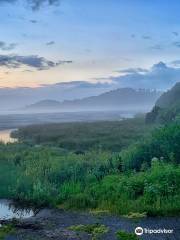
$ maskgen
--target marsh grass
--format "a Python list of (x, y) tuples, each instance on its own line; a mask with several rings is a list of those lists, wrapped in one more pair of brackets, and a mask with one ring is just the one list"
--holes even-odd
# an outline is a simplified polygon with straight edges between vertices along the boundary
[(109, 231), (109, 228), (104, 225), (103, 225), (96, 223), (97, 224), (81, 225), (74, 225), (69, 227), (68, 229), (76, 232), (84, 232), (90, 234), (92, 236), (92, 240), (96, 240), (100, 239), (101, 236), (105, 234)]
[(4, 240), (7, 235), (15, 233), (15, 230), (13, 226), (11, 225), (3, 225), (5, 226), (1, 226), (0, 229), (0, 240)]
[(128, 233), (124, 231), (119, 231), (115, 234), (117, 235), (117, 239), (122, 240), (138, 240), (139, 239), (136, 235), (132, 233)]
[[(66, 209), (85, 210), (93, 211), (94, 210), (108, 211), (111, 213), (133, 217), (136, 212), (140, 217), (146, 212), (147, 216), (166, 215), (178, 215), (180, 212), (180, 167), (178, 164), (179, 159), (180, 133), (180, 127), (173, 124), (171, 126), (167, 126), (156, 130), (148, 140), (142, 142), (119, 153), (114, 153), (102, 150), (94, 150), (79, 154), (71, 152), (64, 152), (61, 148), (59, 150), (45, 146), (34, 147), (29, 145), (16, 143), (7, 145), (0, 144), (0, 180), (3, 184), (0, 185), (0, 198), (10, 198), (33, 205), (40, 206), (60, 206)], [(155, 145), (151, 143), (156, 136), (158, 140)]]

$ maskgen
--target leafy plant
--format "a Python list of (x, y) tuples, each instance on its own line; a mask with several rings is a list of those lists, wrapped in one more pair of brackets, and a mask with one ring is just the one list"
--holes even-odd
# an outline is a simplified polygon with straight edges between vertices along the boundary
[(1, 226), (0, 229), (0, 240), (4, 240), (7, 235), (9, 234), (13, 234), (15, 231), (12, 225), (3, 225), (5, 226)]
[(132, 233), (128, 233), (123, 231), (118, 231), (116, 234), (118, 239), (121, 240), (138, 240), (139, 239), (136, 235)]
[(99, 239), (100, 236), (108, 232), (108, 227), (104, 226), (106, 225), (94, 224), (91, 224), (87, 225), (75, 225), (68, 228), (70, 230), (80, 232), (85, 232), (92, 235), (92, 240), (96, 240)]

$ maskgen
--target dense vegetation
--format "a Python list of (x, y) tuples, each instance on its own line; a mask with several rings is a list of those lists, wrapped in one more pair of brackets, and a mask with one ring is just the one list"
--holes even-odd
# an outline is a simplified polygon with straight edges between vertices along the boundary
[(66, 123), (54, 124), (34, 125), (20, 128), (18, 131), (11, 134), (15, 137), (18, 137), (22, 141), (33, 145), (36, 144), (43, 144), (47, 146), (54, 146), (66, 149), (72, 151), (76, 151), (78, 152), (90, 150), (107, 150), (119, 152), (123, 148), (128, 146), (135, 141), (139, 139), (146, 133), (150, 131), (150, 127), (146, 126), (143, 118), (136, 118), (134, 119), (129, 119), (121, 121), (111, 121), (84, 123)]
[(162, 123), (160, 124), (170, 123), (171, 121), (175, 121), (180, 119), (180, 83), (177, 83), (172, 89), (164, 93), (157, 101), (154, 107), (151, 112), (147, 114), (146, 118), (146, 122), (149, 123)]
[(159, 98), (156, 103), (156, 105), (162, 108), (169, 108), (173, 106), (174, 105), (178, 106), (179, 104), (180, 106), (180, 82), (179, 82), (175, 84), (175, 86), (168, 91), (166, 92), (160, 97)]
[(104, 210), (124, 215), (131, 213), (146, 213), (149, 215), (169, 215), (178, 214), (180, 210), (180, 168), (178, 164), (180, 155), (180, 126), (177, 122), (170, 125), (158, 128), (152, 132), (149, 136), (145, 136), (144, 139), (130, 146), (125, 150), (118, 153), (114, 153), (100, 149), (96, 150), (87, 151), (83, 154), (76, 154), (72, 152), (65, 151), (60, 148), (53, 148), (41, 145), (36, 146), (15, 143), (6, 145), (0, 144), (0, 160), (1, 168), (0, 181), (4, 183), (0, 185), (0, 196), (14, 198), (23, 201), (40, 205), (51, 205), (65, 208), (84, 209), (96, 209)]
[(154, 131), (152, 131), (151, 135), (143, 139), (143, 141), (140, 141), (132, 145), (127, 149), (123, 151), (122, 150), (121, 157), (123, 162), (123, 166), (125, 170), (131, 169), (140, 170), (147, 169), (149, 168), (151, 164), (151, 160), (155, 157), (164, 161), (168, 163), (180, 164), (180, 126), (179, 122), (176, 122), (159, 128)]

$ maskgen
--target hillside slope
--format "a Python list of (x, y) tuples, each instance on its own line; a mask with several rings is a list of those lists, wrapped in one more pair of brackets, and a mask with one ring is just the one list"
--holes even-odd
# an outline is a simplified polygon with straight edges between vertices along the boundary
[(179, 82), (171, 89), (165, 93), (160, 96), (151, 112), (149, 112), (146, 116), (146, 122), (149, 123), (156, 123), (154, 122), (161, 123), (167, 123), (177, 119), (179, 119), (180, 113), (180, 82)]

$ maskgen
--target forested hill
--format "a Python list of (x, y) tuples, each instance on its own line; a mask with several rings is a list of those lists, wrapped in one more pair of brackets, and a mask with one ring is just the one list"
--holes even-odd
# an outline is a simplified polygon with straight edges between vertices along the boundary
[(171, 89), (160, 96), (151, 112), (147, 114), (146, 118), (146, 122), (149, 123), (166, 123), (170, 122), (174, 120), (178, 120), (180, 116), (180, 82), (179, 82)]
[(157, 100), (156, 105), (157, 106), (161, 108), (167, 108), (177, 106), (179, 105), (180, 107), (180, 82), (178, 82), (172, 89), (168, 91), (161, 95), (159, 99)]
[(69, 101), (59, 102), (55, 101), (53, 105), (53, 100), (49, 101), (45, 100), (28, 106), (25, 109), (29, 111), (53, 110), (56, 109), (60, 111), (67, 111), (96, 110), (127, 110), (148, 111), (153, 106), (158, 98), (161, 94), (161, 92), (154, 91), (148, 90), (143, 89), (137, 90), (130, 88), (121, 88), (104, 93), (98, 96), (94, 96), (86, 98), (73, 100)]

